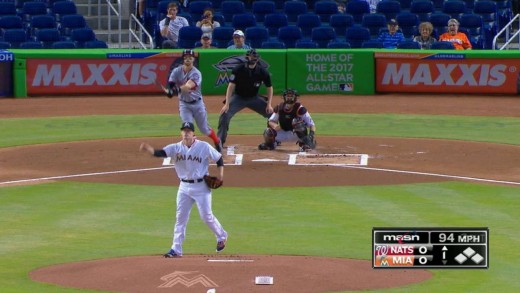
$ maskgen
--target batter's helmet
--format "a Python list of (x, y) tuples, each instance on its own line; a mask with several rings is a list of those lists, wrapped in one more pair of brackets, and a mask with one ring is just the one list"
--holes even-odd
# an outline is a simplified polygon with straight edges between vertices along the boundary
[(296, 102), (299, 96), (298, 92), (296, 90), (289, 88), (283, 92), (283, 98), (284, 102), (289, 103), (287, 104), (292, 104)]
[(182, 53), (182, 57), (184, 57), (188, 55), (189, 56), (195, 57), (195, 52), (191, 49), (184, 49)]

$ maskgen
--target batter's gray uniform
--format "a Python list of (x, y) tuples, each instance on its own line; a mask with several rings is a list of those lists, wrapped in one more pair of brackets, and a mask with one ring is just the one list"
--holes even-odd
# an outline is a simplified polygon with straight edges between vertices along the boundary
[(173, 70), (170, 75), (168, 81), (175, 83), (179, 87), (185, 84), (188, 80), (192, 80), (197, 85), (186, 94), (179, 91), (179, 112), (182, 121), (195, 122), (201, 133), (206, 135), (210, 135), (212, 130), (208, 122), (206, 108), (201, 94), (202, 78), (201, 72), (194, 66), (187, 72), (184, 71), (184, 66), (180, 65)]
[(212, 195), (211, 190), (206, 184), (203, 179), (204, 175), (209, 174), (208, 169), (210, 160), (217, 161), (223, 156), (209, 144), (207, 142), (195, 139), (194, 143), (189, 148), (181, 142), (168, 145), (163, 149), (168, 157), (171, 157), (174, 162), (174, 168), (181, 182), (177, 194), (176, 220), (173, 237), (173, 242), (171, 248), (181, 257), (183, 253), (182, 244), (185, 239), (186, 228), (189, 218), (192, 205), (196, 204), (199, 212), (199, 216), (214, 234), (218, 241), (225, 241), (228, 235), (218, 220), (213, 214), (212, 209)]

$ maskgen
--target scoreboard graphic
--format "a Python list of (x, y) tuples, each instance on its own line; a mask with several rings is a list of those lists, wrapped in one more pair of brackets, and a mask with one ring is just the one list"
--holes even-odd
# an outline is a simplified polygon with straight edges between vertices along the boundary
[(425, 269), (429, 268), (444, 269), (454, 268), (461, 269), (487, 269), (489, 265), (489, 228), (378, 228), (374, 227), (372, 231), (372, 264), (374, 269)]

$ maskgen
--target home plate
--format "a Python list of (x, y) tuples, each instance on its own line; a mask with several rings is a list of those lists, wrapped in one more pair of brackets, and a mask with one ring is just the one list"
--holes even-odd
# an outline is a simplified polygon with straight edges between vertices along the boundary
[(290, 154), (288, 165), (321, 165), (334, 166), (357, 165), (368, 165), (368, 154), (322, 154), (300, 153), (297, 154)]

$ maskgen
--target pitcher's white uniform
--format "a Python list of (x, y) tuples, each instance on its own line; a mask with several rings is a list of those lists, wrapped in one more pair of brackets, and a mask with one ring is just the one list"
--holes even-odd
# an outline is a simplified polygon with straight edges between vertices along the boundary
[(191, 209), (194, 203), (197, 205), (200, 217), (215, 235), (218, 241), (225, 241), (227, 238), (227, 233), (212, 212), (212, 196), (211, 189), (204, 183), (203, 176), (209, 174), (208, 169), (210, 160), (217, 161), (223, 156), (209, 144), (207, 142), (196, 139), (189, 148), (181, 142), (167, 145), (163, 149), (169, 158), (170, 156), (174, 162), (174, 168), (178, 176), (181, 181), (177, 195), (176, 221), (174, 231), (172, 248), (177, 254), (182, 255), (182, 244), (185, 238), (186, 229)]

